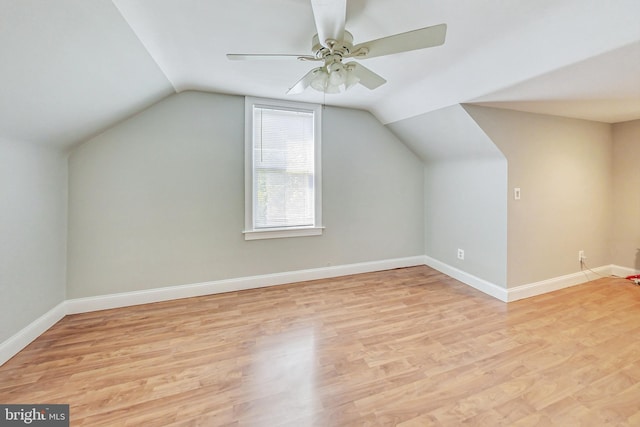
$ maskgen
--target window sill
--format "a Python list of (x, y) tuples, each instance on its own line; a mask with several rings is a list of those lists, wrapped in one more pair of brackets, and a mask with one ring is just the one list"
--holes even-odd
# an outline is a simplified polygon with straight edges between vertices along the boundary
[(322, 235), (324, 227), (302, 227), (298, 228), (273, 228), (269, 229), (247, 230), (243, 231), (245, 240), (250, 240), (269, 239), (278, 238), (301, 237)]

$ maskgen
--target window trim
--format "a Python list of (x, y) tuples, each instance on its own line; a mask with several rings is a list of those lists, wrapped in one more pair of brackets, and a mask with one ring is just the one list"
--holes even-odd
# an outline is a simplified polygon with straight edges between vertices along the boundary
[[(322, 220), (321, 138), (322, 116), (322, 105), (251, 97), (245, 97), (245, 228), (243, 232), (245, 240), (297, 237), (322, 235), (323, 231)], [(314, 193), (315, 199), (314, 226), (305, 226), (268, 228), (254, 228), (253, 183), (253, 106), (296, 111), (312, 112), (314, 116)]]

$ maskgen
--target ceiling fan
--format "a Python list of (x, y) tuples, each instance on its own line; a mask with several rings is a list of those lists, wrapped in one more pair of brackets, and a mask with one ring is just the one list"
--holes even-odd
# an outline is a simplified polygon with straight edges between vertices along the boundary
[(446, 35), (446, 24), (441, 24), (381, 38), (354, 45), (352, 34), (345, 30), (346, 12), (346, 0), (311, 0), (317, 33), (312, 39), (312, 55), (282, 54), (226, 54), (229, 60), (293, 59), (323, 62), (322, 66), (312, 69), (290, 88), (286, 94), (300, 93), (310, 86), (316, 90), (327, 93), (341, 93), (358, 83), (372, 90), (386, 83), (385, 79), (357, 62), (353, 61), (344, 64), (343, 60), (349, 58), (360, 60), (442, 45)]

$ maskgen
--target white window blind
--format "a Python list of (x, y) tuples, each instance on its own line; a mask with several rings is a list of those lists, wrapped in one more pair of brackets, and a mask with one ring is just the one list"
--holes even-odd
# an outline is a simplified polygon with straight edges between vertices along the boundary
[(253, 106), (253, 156), (254, 172), (253, 176), (254, 224), (254, 229), (290, 227), (313, 226), (315, 222), (314, 171), (314, 112), (296, 111)]
[(245, 101), (246, 126), (245, 133), (245, 240), (272, 238), (312, 236), (321, 235), (323, 231), (321, 201), (321, 140), (321, 106), (287, 101), (273, 100), (247, 97)]

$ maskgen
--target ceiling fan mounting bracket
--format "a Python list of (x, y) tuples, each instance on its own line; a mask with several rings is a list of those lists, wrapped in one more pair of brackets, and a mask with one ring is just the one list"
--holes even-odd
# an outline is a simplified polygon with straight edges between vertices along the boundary
[(367, 56), (369, 52), (369, 49), (366, 47), (359, 47), (358, 49), (350, 53), (350, 56), (356, 58), (363, 58)]

